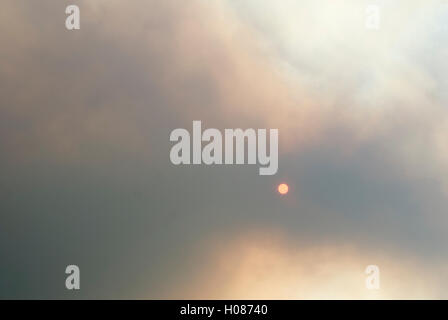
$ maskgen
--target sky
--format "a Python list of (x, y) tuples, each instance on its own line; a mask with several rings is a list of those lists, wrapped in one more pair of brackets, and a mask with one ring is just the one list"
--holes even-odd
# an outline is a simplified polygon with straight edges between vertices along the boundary
[[(0, 18), (0, 298), (137, 299), (447, 299), (448, 187), (448, 63), (448, 2), (440, 0), (349, 0), (343, 1), (317, 0), (190, 0), (118, 0), (2, 0)], [(174, 166), (170, 161), (170, 133), (177, 128), (191, 129), (193, 120), (200, 120), (206, 128), (277, 128), (279, 132), (279, 171), (273, 176), (258, 176), (258, 165)], [(81, 290), (70, 291), (65, 288), (65, 268), (72, 263), (81, 268)], [(73, 3), (80, 7), (81, 30), (67, 31), (65, 7)], [(365, 286), (365, 266), (378, 265), (382, 288), (368, 291)], [(378, 4), (382, 16), (379, 30), (365, 28), (366, 6)], [(275, 190), (280, 182), (289, 184), (289, 193), (282, 196)]]

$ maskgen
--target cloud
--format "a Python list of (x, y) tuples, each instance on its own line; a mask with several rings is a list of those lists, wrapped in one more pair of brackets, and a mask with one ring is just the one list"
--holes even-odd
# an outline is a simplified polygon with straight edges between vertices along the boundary
[[(350, 245), (300, 245), (272, 230), (238, 235), (231, 241), (225, 239), (216, 239), (208, 252), (201, 257), (202, 265), (192, 276), (185, 277), (173, 287), (168, 298), (207, 299), (371, 299), (437, 299), (443, 297), (440, 284), (432, 274), (442, 271), (429, 269), (412, 259), (406, 258), (399, 254), (393, 257), (376, 252), (364, 252)], [(380, 290), (370, 290), (366, 288), (366, 267), (373, 264), (379, 267)]]
[[(218, 298), (234, 294), (250, 298), (266, 289), (275, 297), (372, 297), (358, 287), (364, 268), (373, 259), (385, 267), (384, 274), (390, 286), (381, 298), (400, 297), (412, 291), (410, 279), (418, 275), (416, 297), (439, 297), (434, 278), (444, 280), (439, 268), (446, 265), (447, 150), (446, 71), (446, 43), (442, 42), (444, 17), (436, 1), (398, 1), (382, 4), (384, 16), (381, 30), (373, 33), (364, 29), (364, 5), (358, 1), (284, 1), (276, 3), (265, 1), (193, 1), (180, 5), (178, 1), (125, 1), (113, 0), (77, 1), (81, 9), (81, 31), (69, 32), (64, 27), (66, 2), (6, 0), (0, 13), (0, 97), (0, 143), (3, 171), (1, 212), (8, 212), (0, 228), (2, 261), (8, 261), (2, 273), (7, 277), (24, 279), (13, 289), (16, 296), (58, 297), (62, 294), (51, 273), (67, 261), (75, 258), (89, 268), (96, 287), (85, 294), (104, 297), (180, 295), (173, 292), (166, 279), (202, 271), (218, 285), (215, 291), (201, 285), (190, 292), (188, 281), (181, 295), (196, 297), (201, 290)], [(280, 133), (280, 164), (278, 176), (261, 179), (253, 167), (173, 167), (169, 162), (169, 133), (176, 128), (190, 128), (192, 120), (201, 120), (206, 128), (278, 128)], [(204, 268), (193, 257), (203, 254), (203, 244), (210, 241), (222, 257), (243, 261), (235, 267), (212, 255)], [(222, 247), (212, 240), (216, 233), (224, 234), (220, 242), (251, 229), (256, 236), (241, 236)], [(280, 200), (275, 194), (275, 185), (285, 181), (292, 187), (289, 196)], [(259, 247), (261, 233), (273, 236), (273, 242)], [(266, 281), (260, 283), (250, 275), (256, 269)], [(273, 228), (291, 241), (291, 246), (278, 239)], [(351, 285), (346, 293), (338, 289), (342, 283)], [(49, 258), (41, 262), (36, 251)], [(266, 266), (264, 261), (275, 260), (274, 265)], [(126, 277), (116, 276), (125, 269)], [(226, 286), (226, 277), (234, 279)], [(321, 273), (312, 273), (321, 266)]]

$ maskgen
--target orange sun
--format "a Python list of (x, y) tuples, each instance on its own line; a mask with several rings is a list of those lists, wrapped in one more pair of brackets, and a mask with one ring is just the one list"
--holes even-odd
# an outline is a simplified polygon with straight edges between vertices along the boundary
[(289, 189), (288, 185), (283, 183), (278, 186), (278, 192), (282, 195), (284, 195), (288, 193)]

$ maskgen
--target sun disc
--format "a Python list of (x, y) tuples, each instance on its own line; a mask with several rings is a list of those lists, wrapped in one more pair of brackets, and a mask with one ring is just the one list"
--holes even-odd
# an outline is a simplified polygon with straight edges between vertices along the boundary
[(284, 195), (288, 193), (289, 189), (288, 185), (283, 183), (278, 186), (278, 192), (282, 195)]

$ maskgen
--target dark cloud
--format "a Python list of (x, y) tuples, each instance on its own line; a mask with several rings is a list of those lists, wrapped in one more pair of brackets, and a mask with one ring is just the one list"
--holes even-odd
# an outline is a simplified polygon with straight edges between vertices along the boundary
[[(398, 256), (421, 260), (417, 271), (436, 270), (445, 264), (446, 220), (446, 153), (444, 138), (447, 127), (444, 96), (437, 94), (440, 75), (435, 67), (444, 60), (431, 63), (400, 58), (401, 49), (387, 56), (388, 41), (359, 50), (355, 38), (342, 43), (343, 53), (330, 50), (334, 37), (327, 44), (306, 36), (308, 29), (296, 33), (304, 47), (284, 48), (268, 40), (281, 38), (265, 19), (262, 30), (250, 20), (252, 11), (223, 3), (212, 4), (196, 0), (180, 6), (178, 1), (77, 1), (81, 9), (81, 31), (70, 32), (64, 28), (66, 1), (5, 1), (2, 5), (0, 20), (0, 98), (0, 140), (2, 177), (0, 181), (0, 254), (1, 260), (0, 297), (7, 298), (156, 298), (176, 295), (172, 288), (201, 271), (215, 278), (202, 259), (215, 238), (223, 245), (238, 235), (271, 230), (287, 235), (291, 246), (351, 245), (357, 253), (371, 250), (383, 262)], [(169, 161), (169, 132), (178, 127), (191, 128), (192, 120), (202, 120), (205, 126), (219, 128), (256, 127), (280, 128), (280, 171), (275, 177), (259, 177), (257, 166), (175, 167)], [(65, 268), (69, 263), (81, 266), (82, 290), (74, 294), (64, 289)], [(285, 181), (292, 187), (289, 196), (281, 199), (275, 194), (275, 184)], [(373, 61), (369, 49), (378, 53), (377, 71), (365, 71), (366, 64)], [(315, 56), (313, 49), (322, 47), (322, 54)], [(284, 61), (293, 71), (286, 76)], [(412, 45), (418, 58), (419, 42)], [(435, 276), (443, 285), (447, 279)], [(353, 57), (367, 58), (360, 62)]]

